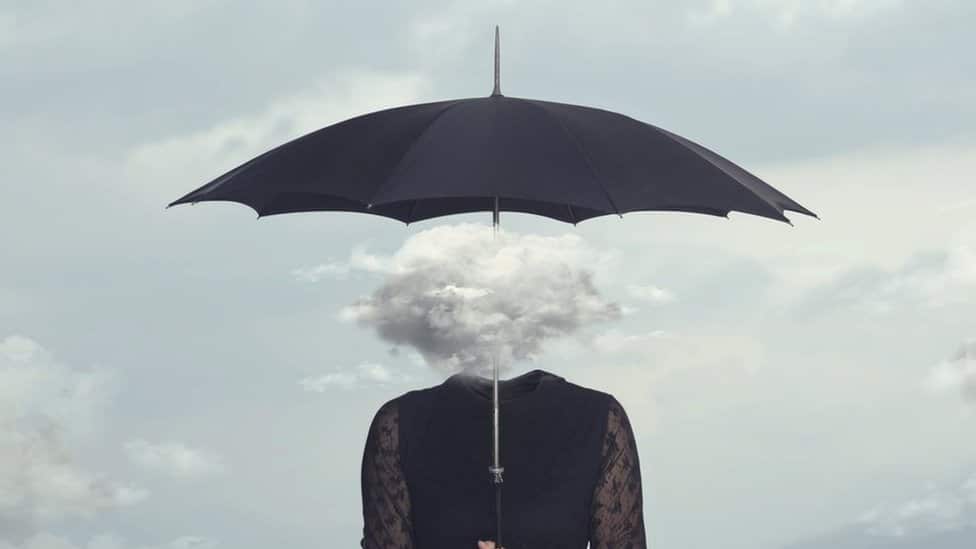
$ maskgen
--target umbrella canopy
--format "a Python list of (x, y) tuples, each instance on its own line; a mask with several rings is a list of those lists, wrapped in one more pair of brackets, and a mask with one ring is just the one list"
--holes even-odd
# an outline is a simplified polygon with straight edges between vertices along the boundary
[(496, 62), (496, 87), (491, 96), (434, 102), (388, 109), (352, 118), (308, 134), (270, 150), (176, 200), (169, 205), (207, 201), (235, 201), (253, 208), (259, 217), (301, 211), (342, 211), (372, 213), (408, 223), (453, 214), (480, 211), (507, 211), (535, 214), (573, 224), (602, 215), (642, 211), (683, 211), (727, 217), (732, 210), (791, 223), (782, 212), (789, 210), (816, 217), (812, 212), (737, 165), (706, 148), (674, 133), (611, 111), (561, 103), (503, 96), (499, 88)]

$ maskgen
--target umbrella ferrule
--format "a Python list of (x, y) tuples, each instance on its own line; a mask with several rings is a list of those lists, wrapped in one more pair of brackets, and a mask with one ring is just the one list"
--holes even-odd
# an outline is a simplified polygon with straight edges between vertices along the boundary
[(499, 35), (499, 28), (496, 24), (495, 35), (494, 66), (494, 88), (491, 97), (501, 97), (503, 96), (500, 90), (500, 58)]

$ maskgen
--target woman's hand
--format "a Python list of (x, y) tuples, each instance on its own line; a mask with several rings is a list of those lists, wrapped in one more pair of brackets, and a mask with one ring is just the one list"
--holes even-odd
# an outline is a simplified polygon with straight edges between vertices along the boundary
[[(484, 541), (478, 540), (478, 549), (496, 549), (495, 541), (488, 540), (490, 541)], [(498, 547), (497, 549), (504, 549), (504, 547)]]

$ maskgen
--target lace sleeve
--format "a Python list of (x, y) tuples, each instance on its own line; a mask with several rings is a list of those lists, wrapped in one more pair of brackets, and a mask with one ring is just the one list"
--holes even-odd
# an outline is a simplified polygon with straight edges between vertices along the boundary
[(627, 415), (619, 401), (611, 397), (607, 420), (607, 428), (603, 443), (600, 473), (594, 491), (591, 512), (590, 535), (591, 549), (646, 549), (647, 545), (643, 514), (643, 503), (640, 466), (633, 432)]
[(364, 549), (414, 549), (410, 503), (406, 481), (402, 472), (399, 454), (399, 417), (397, 405), (391, 401), (385, 404), (378, 410), (371, 423), (368, 433), (362, 463), (362, 495), (364, 526), (360, 547)]

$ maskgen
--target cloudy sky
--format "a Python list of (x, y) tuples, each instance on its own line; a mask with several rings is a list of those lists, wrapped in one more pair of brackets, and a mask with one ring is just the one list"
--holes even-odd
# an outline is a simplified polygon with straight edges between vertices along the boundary
[[(380, 404), (412, 389), (440, 384), (453, 366), (481, 361), (482, 327), (497, 327), (512, 363), (504, 378), (539, 367), (618, 397), (631, 416), (641, 458), (649, 541), (658, 549), (962, 548), (976, 536), (976, 92), (976, 62), (969, 54), (976, 4), (963, 0), (764, 0), (383, 2), (285, 1), (257, 4), (219, 0), (71, 3), (0, 0), (0, 408), (0, 549), (150, 549), (357, 546), (362, 527), (359, 469), (367, 426)], [(619, 111), (698, 141), (741, 164), (821, 216), (821, 221), (788, 212), (795, 226), (735, 213), (727, 219), (670, 212), (643, 212), (592, 219), (576, 226), (503, 212), (498, 241), (492, 241), (489, 212), (410, 224), (345, 212), (262, 217), (240, 204), (208, 203), (164, 209), (165, 204), (283, 140), (373, 109), (491, 93), (492, 26), (502, 28), (502, 88), (507, 95), (590, 105)], [(508, 326), (489, 313), (522, 303), (529, 317)], [(477, 269), (459, 269), (438, 259), (449, 251)]]

